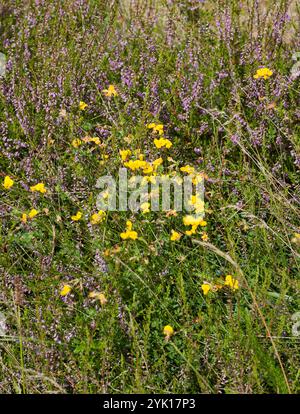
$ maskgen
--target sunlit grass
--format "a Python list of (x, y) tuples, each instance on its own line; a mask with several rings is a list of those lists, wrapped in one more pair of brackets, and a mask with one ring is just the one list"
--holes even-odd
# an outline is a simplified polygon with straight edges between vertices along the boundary
[[(7, 58), (6, 73), (0, 79), (0, 348), (0, 391), (18, 393), (292, 393), (299, 393), (299, 338), (297, 328), (299, 310), (299, 222), (299, 76), (291, 76), (294, 61), (291, 56), (299, 50), (299, 12), (287, 1), (261, 5), (261, 11), (254, 8), (255, 2), (192, 2), (113, 2), (84, 0), (80, 3), (69, 0), (62, 2), (49, 1), (42, 5), (11, 1), (1, 8), (0, 50)], [(144, 200), (139, 211), (104, 211), (97, 207), (97, 179), (105, 175), (117, 176), (119, 169), (126, 167), (132, 184), (139, 174), (149, 185), (161, 176), (205, 180), (205, 203), (193, 196), (189, 201), (197, 214), (205, 212), (205, 216), (196, 218), (186, 211), (152, 211), (148, 200)], [(111, 195), (108, 191), (101, 197), (107, 201)]]

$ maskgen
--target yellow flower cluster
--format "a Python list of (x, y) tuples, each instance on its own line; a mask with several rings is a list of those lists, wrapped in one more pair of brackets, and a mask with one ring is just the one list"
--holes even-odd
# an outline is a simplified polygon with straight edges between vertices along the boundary
[(126, 223), (126, 231), (121, 233), (120, 235), (123, 240), (129, 239), (136, 240), (138, 238), (138, 234), (137, 232), (132, 230), (132, 223), (129, 219)]
[(171, 234), (170, 239), (172, 241), (176, 241), (180, 240), (181, 236), (181, 234), (174, 230), (171, 230)]
[(191, 175), (192, 173), (193, 175), (195, 171), (194, 167), (187, 165), (182, 167), (181, 166), (180, 171), (185, 172)]
[(164, 147), (168, 149), (172, 147), (172, 142), (168, 139), (164, 138), (164, 128), (163, 124), (162, 124), (151, 123), (147, 125), (147, 128), (151, 129), (153, 133), (159, 133), (157, 134), (161, 137), (159, 139), (157, 138), (154, 139), (154, 144), (156, 147), (156, 148), (160, 149)]
[(194, 210), (196, 214), (204, 213), (204, 201), (200, 199), (195, 195), (192, 195), (189, 202), (190, 205), (193, 206)]
[(82, 212), (78, 211), (76, 214), (76, 215), (71, 216), (72, 221), (79, 221), (82, 217)]
[(258, 79), (262, 78), (266, 80), (272, 76), (273, 75), (273, 71), (265, 67), (257, 70), (255, 75), (254, 76), (253, 75), (254, 79)]
[[(88, 294), (89, 298), (99, 300), (99, 301), (102, 307), (103, 306), (107, 303), (107, 300), (104, 294), (100, 292), (96, 291), (93, 291)], [(72, 290), (72, 286), (68, 284), (64, 284), (61, 290), (60, 291), (60, 296), (62, 296), (63, 297), (68, 295)]]
[(165, 138), (162, 137), (158, 139), (154, 139), (154, 145), (159, 149), (165, 147), (168, 149), (171, 148), (172, 144), (173, 143), (169, 140)]
[[(44, 183), (39, 183), (35, 185), (30, 187), (30, 190), (33, 192), (39, 192), (43, 194), (47, 192)], [(14, 185), (14, 180), (10, 178), (12, 177), (6, 176), (5, 177), (3, 183), (3, 187), (8, 190), (9, 189)]]
[(110, 84), (112, 85), (109, 85), (107, 89), (102, 90), (102, 92), (105, 96), (109, 97), (114, 96), (114, 97), (119, 95), (118, 94), (116, 90), (114, 85)]
[(164, 131), (164, 127), (163, 124), (161, 124), (151, 123), (147, 125), (147, 128), (152, 129), (152, 130), (154, 133), (158, 133), (159, 135), (163, 135)]
[(163, 162), (163, 160), (161, 157), (157, 159), (152, 162), (152, 165), (154, 168), (155, 169), (160, 166)]
[(72, 145), (74, 148), (78, 148), (82, 143), (81, 139), (77, 138), (75, 139), (73, 139), (72, 144)]
[(140, 208), (143, 214), (149, 213), (150, 212), (150, 208), (151, 204), (149, 202), (145, 202), (141, 204)]
[(87, 136), (83, 138), (82, 137), (82, 141), (86, 143), (92, 142), (96, 144), (97, 145), (101, 145), (101, 141), (100, 141), (99, 137), (91, 137)]
[(196, 172), (194, 167), (193, 167), (189, 165), (186, 165), (182, 167), (179, 170), (186, 173), (191, 176), (192, 180), (192, 183), (195, 185), (203, 181), (204, 177), (206, 179), (209, 177), (203, 172)]
[(104, 221), (106, 216), (106, 215), (105, 211), (101, 210), (97, 213), (95, 213), (92, 215), (90, 220), (91, 224), (95, 225), (100, 223)]
[(239, 287), (238, 280), (233, 278), (232, 275), (227, 275), (225, 279), (224, 285), (227, 286), (228, 286), (233, 290), (237, 290)]
[(119, 153), (123, 162), (127, 160), (132, 154), (132, 151), (129, 149), (125, 150), (119, 150)]
[(128, 168), (133, 171), (135, 171), (139, 169), (146, 170), (148, 170), (150, 166), (150, 165), (147, 161), (143, 160), (129, 160), (129, 161), (124, 163), (124, 166)]
[[(92, 225), (96, 225), (101, 223), (105, 220), (106, 216), (106, 212), (102, 210), (100, 210), (97, 212), (92, 214), (90, 218), (90, 222)], [(76, 214), (71, 216), (71, 220), (75, 222), (82, 220), (83, 214), (81, 211), (77, 211), (77, 213)]]
[(39, 192), (43, 194), (47, 192), (46, 188), (45, 187), (44, 183), (39, 183), (35, 185), (30, 187), (30, 190), (33, 192)]
[(23, 213), (21, 217), (21, 221), (24, 223), (26, 223), (28, 219), (32, 219), (33, 218), (39, 213), (36, 209), (32, 209), (27, 215), (27, 213)]
[(202, 289), (204, 295), (206, 295), (211, 291), (216, 291), (221, 289), (225, 286), (227, 286), (233, 290), (234, 291), (239, 289), (239, 284), (237, 279), (234, 279), (232, 275), (227, 275), (223, 284), (219, 284), (213, 285), (209, 283), (206, 282), (201, 285), (201, 289)]
[(209, 238), (207, 233), (206, 232), (202, 232), (202, 234), (201, 238), (204, 242), (208, 241)]
[(198, 227), (205, 227), (207, 224), (208, 223), (201, 218), (203, 217), (198, 217), (191, 215), (185, 215), (187, 216), (183, 217), (183, 224), (186, 226), (192, 226), (192, 228), (191, 229), (186, 231), (185, 233), (188, 235), (191, 235), (196, 233)]
[[(133, 171), (135, 171), (141, 169), (144, 174), (150, 174), (156, 171), (157, 169), (163, 162), (162, 158), (158, 158), (151, 163), (144, 160), (143, 159), (131, 160), (124, 162), (124, 166), (128, 168)], [(126, 150), (126, 154), (124, 150), (121, 155), (122, 156), (123, 153), (123, 158), (127, 159), (130, 150)]]
[(71, 144), (74, 148), (78, 148), (80, 146), (84, 143), (87, 143), (92, 142), (96, 145), (101, 146), (102, 144), (99, 138), (100, 137), (94, 137), (86, 136), (82, 138), (83, 139), (77, 138), (73, 139)]

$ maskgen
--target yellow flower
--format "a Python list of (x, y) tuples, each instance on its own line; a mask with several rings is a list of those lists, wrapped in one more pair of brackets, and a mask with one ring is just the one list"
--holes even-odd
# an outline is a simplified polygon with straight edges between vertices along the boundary
[(71, 216), (71, 219), (74, 221), (79, 221), (82, 217), (82, 212), (78, 211), (76, 214), (76, 215)]
[(81, 139), (77, 138), (78, 139), (74, 139), (72, 142), (72, 146), (75, 148), (78, 148), (82, 143)]
[(168, 149), (172, 146), (172, 142), (169, 140), (164, 138), (160, 138), (158, 139), (154, 139), (154, 143), (156, 147), (156, 148), (161, 149), (159, 148), (166, 147)]
[(31, 186), (30, 189), (32, 192), (39, 192), (43, 194), (47, 192), (46, 188), (45, 187), (44, 183), (39, 183), (34, 186)]
[(254, 79), (264, 78), (265, 80), (272, 76), (273, 72), (273, 71), (267, 68), (261, 68), (257, 70), (255, 75), (254, 76), (253, 75)]
[(201, 200), (200, 200), (194, 205), (195, 211), (196, 214), (204, 213), (205, 207), (204, 202)]
[(164, 126), (161, 124), (157, 124), (153, 130), (154, 132), (158, 132), (161, 136), (163, 134), (163, 130)]
[(202, 182), (204, 179), (208, 179), (207, 173), (206, 175), (204, 172), (199, 172), (201, 173), (195, 173), (194, 178), (193, 176), (192, 182), (194, 185), (198, 185), (197, 184)]
[(25, 223), (27, 222), (27, 214), (25, 213), (23, 213), (21, 219), (22, 222)]
[(163, 163), (163, 159), (161, 157), (153, 161), (152, 166), (153, 164), (154, 169), (158, 169), (156, 168), (158, 167)]
[(95, 137), (85, 136), (86, 137), (82, 138), (82, 141), (86, 143), (92, 142), (96, 144), (97, 145), (101, 145), (101, 141), (100, 141), (99, 137)]
[(135, 170), (142, 169), (143, 171), (143, 173), (148, 174), (153, 172), (153, 167), (147, 161), (141, 160), (129, 160), (129, 161), (124, 163), (124, 166), (132, 170), (133, 171), (137, 171)]
[(99, 137), (93, 137), (91, 138), (90, 138), (89, 142), (92, 142), (96, 144), (97, 145), (101, 145), (101, 142)]
[(166, 340), (169, 340), (172, 335), (174, 334), (174, 330), (171, 325), (166, 325), (163, 330), (163, 334), (165, 335)]
[(71, 286), (67, 284), (65, 284), (60, 292), (61, 297), (62, 296), (65, 296), (69, 294), (71, 290)]
[(138, 237), (138, 235), (136, 231), (127, 231), (123, 233), (121, 233), (121, 238), (124, 240), (129, 239), (136, 240)]
[(203, 292), (204, 295), (207, 295), (210, 290), (211, 290), (211, 286), (207, 283), (203, 283), (201, 286), (201, 288)]
[(187, 226), (189, 225), (193, 225), (195, 224), (195, 220), (196, 220), (194, 216), (190, 215), (186, 215), (188, 216), (184, 216), (183, 219), (183, 224)]
[(189, 204), (190, 205), (194, 206), (195, 211), (197, 214), (205, 212), (204, 211), (204, 201), (200, 199), (195, 195), (192, 195), (190, 199)]
[(155, 128), (156, 124), (154, 123), (149, 123), (147, 126), (147, 128), (151, 129)]
[(29, 212), (28, 216), (30, 219), (34, 218), (39, 212), (35, 209), (33, 209)]
[(187, 226), (190, 225), (195, 225), (199, 226), (204, 227), (207, 225), (207, 222), (202, 219), (202, 217), (197, 217), (192, 215), (188, 215), (183, 217), (183, 224)]
[(138, 237), (138, 233), (136, 231), (132, 231), (132, 222), (128, 220), (126, 223), (126, 231), (120, 234), (120, 237), (124, 240), (129, 239), (136, 240)]
[(208, 236), (206, 232), (203, 232), (201, 238), (204, 242), (208, 241)]
[(195, 170), (194, 167), (187, 165), (182, 167), (181, 166), (180, 171), (185, 172), (189, 174), (193, 174)]
[(140, 160), (131, 160), (129, 161), (124, 163), (124, 166), (134, 171), (141, 168), (142, 169), (146, 168), (148, 163), (146, 161)]
[(27, 213), (23, 213), (21, 217), (21, 221), (24, 223), (26, 223), (28, 219), (32, 219), (39, 213), (36, 209), (32, 209), (27, 215)]
[(172, 241), (176, 241), (180, 240), (181, 236), (182, 235), (174, 230), (171, 230), (171, 234), (170, 239)]
[(108, 97), (115, 96), (119, 95), (118, 94), (116, 90), (114, 85), (109, 85), (108, 89), (106, 89), (102, 90), (103, 94)]
[(9, 176), (6, 176), (4, 179), (3, 186), (5, 189), (9, 189), (13, 186), (14, 182)]
[(197, 224), (193, 224), (191, 229), (184, 232), (187, 234), (185, 235), (190, 235), (188, 236), (195, 234), (197, 230), (198, 226)]
[(142, 203), (140, 207), (141, 209), (143, 214), (149, 213), (150, 211), (150, 206), (151, 206), (149, 202), (146, 202)]
[(185, 233), (188, 235), (191, 235), (196, 233), (198, 226), (199, 226), (203, 227), (207, 225), (207, 222), (202, 219), (202, 217), (197, 217), (192, 215), (188, 215), (184, 217), (183, 218), (183, 224), (187, 226), (190, 225), (193, 227), (191, 229), (186, 231)]
[(154, 168), (153, 169), (152, 165), (148, 164), (143, 170), (143, 173), (146, 174), (151, 174), (153, 172)]
[(147, 125), (147, 128), (152, 129), (152, 131), (156, 133), (156, 131), (159, 135), (163, 135), (164, 131), (164, 129), (163, 131), (164, 127), (163, 124), (159, 124), (151, 123)]
[(239, 288), (238, 280), (233, 278), (232, 275), (227, 275), (225, 279), (224, 285), (229, 286), (231, 289), (236, 290)]
[(126, 161), (131, 154), (132, 154), (131, 150), (119, 150), (119, 153), (121, 157), (122, 161)]
[(82, 111), (84, 111), (88, 105), (84, 102), (82, 101), (80, 101), (79, 105), (79, 109)]
[(107, 302), (107, 300), (104, 294), (96, 291), (92, 291), (94, 292), (90, 292), (89, 295), (90, 298), (99, 300), (102, 306), (104, 306)]
[(197, 197), (195, 195), (191, 195), (189, 202), (189, 205), (192, 205), (196, 204), (197, 200)]
[(103, 210), (101, 210), (97, 213), (95, 213), (92, 215), (90, 220), (93, 225), (101, 223), (105, 218), (106, 214)]

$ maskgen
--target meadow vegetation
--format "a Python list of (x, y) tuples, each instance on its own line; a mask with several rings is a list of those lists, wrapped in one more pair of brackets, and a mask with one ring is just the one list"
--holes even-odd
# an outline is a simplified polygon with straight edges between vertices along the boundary
[[(300, 68), (299, 3), (289, 0), (264, 1), (252, 0), (64, 0), (1, 0), (0, 5), (0, 51), (7, 60), (0, 80), (0, 393), (296, 393), (300, 392), (299, 347), (300, 320), (299, 279), (300, 231), (299, 208), (300, 127), (299, 90)], [(143, 175), (148, 182), (159, 176), (200, 176), (205, 186), (204, 204), (193, 204), (206, 215), (196, 223), (183, 211), (152, 211), (146, 202), (139, 211), (98, 211), (96, 203), (99, 192), (95, 183), (100, 176), (117, 174), (120, 167), (127, 167), (129, 176)]]

